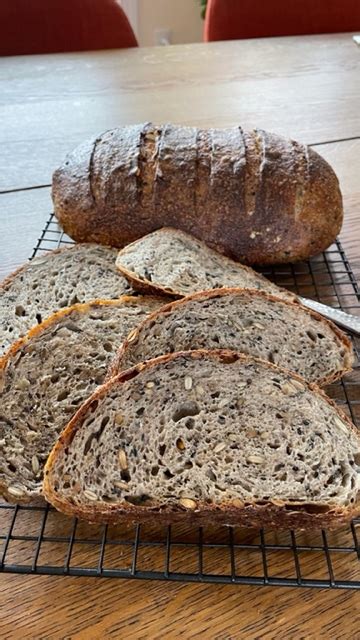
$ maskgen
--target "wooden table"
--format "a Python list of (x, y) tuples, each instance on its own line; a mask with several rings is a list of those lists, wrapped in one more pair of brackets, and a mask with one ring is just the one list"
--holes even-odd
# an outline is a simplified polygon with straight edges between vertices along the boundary
[[(332, 163), (340, 179), (345, 205), (345, 222), (341, 237), (353, 267), (360, 265), (360, 52), (349, 34), (190, 45), (132, 50), (0, 59), (0, 233), (1, 249), (0, 274), (4, 276), (27, 258), (51, 209), (50, 189), (51, 173), (69, 149), (84, 138), (111, 127), (145, 120), (179, 122), (184, 124), (227, 126), (240, 123), (246, 129), (257, 125), (311, 144)], [(287, 639), (308, 638), (360, 638), (359, 609), (356, 592), (163, 583), (97, 579), (0, 575), (0, 635), (5, 638), (158, 638), (200, 638), (223, 640), (243, 638)]]

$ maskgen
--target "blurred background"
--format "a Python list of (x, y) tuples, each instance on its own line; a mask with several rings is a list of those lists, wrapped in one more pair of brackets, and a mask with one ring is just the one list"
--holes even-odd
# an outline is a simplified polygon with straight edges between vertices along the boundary
[(258, 0), (0, 0), (0, 55), (11, 55), (120, 48), (139, 46), (167, 45), (208, 41), (324, 33), (360, 31), (360, 0)]
[(120, 0), (120, 3), (129, 19), (140, 46), (148, 46), (166, 44), (175, 44), (197, 42), (202, 41), (204, 23), (203, 18), (205, 14), (206, 0)]

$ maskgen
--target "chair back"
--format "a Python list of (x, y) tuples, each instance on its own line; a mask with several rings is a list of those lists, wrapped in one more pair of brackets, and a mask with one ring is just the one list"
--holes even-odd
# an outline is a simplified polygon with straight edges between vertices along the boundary
[(123, 10), (116, 0), (0, 0), (0, 55), (40, 54), (45, 53), (131, 47), (137, 46), (135, 35)]
[(360, 0), (208, 0), (205, 19), (204, 34), (204, 40), (208, 41), (293, 35), (314, 34), (356, 31), (360, 30)]

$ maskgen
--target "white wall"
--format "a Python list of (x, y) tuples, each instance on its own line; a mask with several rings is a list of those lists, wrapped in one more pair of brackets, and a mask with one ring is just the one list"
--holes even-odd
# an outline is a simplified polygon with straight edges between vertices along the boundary
[(158, 28), (163, 29), (170, 29), (172, 33), (171, 38), (171, 44), (197, 42), (202, 41), (203, 21), (201, 18), (201, 9), (199, 0), (129, 0), (137, 3), (137, 24), (136, 33), (140, 46), (150, 46), (156, 44), (154, 37), (154, 30)]

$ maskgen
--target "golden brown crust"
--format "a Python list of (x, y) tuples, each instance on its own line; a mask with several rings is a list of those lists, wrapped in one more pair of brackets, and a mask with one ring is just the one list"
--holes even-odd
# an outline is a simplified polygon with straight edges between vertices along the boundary
[[(258, 297), (291, 307), (301, 307), (306, 314), (330, 328), (338, 340), (339, 340), (346, 351), (346, 355), (343, 369), (318, 381), (317, 384), (322, 387), (330, 384), (352, 370), (352, 366), (354, 359), (354, 355), (351, 341), (346, 334), (342, 331), (333, 323), (316, 312), (305, 307), (296, 302), (292, 302), (275, 296), (264, 291), (237, 288), (233, 287), (226, 287), (207, 291), (197, 292), (181, 299), (167, 304), (151, 313), (148, 317), (143, 320), (132, 333), (131, 338), (131, 343), (134, 343), (143, 327), (150, 321), (156, 320), (158, 316), (165, 314), (169, 311), (190, 301), (195, 300), (201, 300), (230, 295), (236, 295), (243, 291), (253, 297)], [(109, 378), (119, 373), (121, 365), (121, 361), (129, 345), (129, 341), (127, 337), (123, 342), (109, 369)]]
[(78, 506), (60, 498), (52, 488), (50, 476), (53, 464), (65, 448), (70, 445), (77, 431), (81, 428), (83, 420), (92, 404), (105, 396), (111, 388), (135, 377), (142, 372), (182, 357), (189, 357), (193, 359), (213, 358), (226, 363), (232, 363), (240, 360), (244, 362), (256, 362), (274, 371), (281, 371), (302, 383), (328, 403), (360, 441), (359, 432), (347, 416), (317, 385), (307, 382), (299, 376), (272, 364), (240, 353), (226, 350), (208, 350), (202, 350), (183, 352), (161, 356), (145, 363), (141, 363), (111, 379), (96, 390), (88, 400), (82, 405), (63, 431), (48, 458), (44, 472), (43, 493), (46, 499), (58, 510), (71, 516), (76, 516), (89, 522), (114, 523), (119, 521), (144, 523), (154, 521), (160, 524), (169, 524), (180, 522), (199, 525), (208, 523), (231, 524), (253, 527), (264, 527), (282, 529), (294, 528), (307, 530), (321, 528), (337, 528), (345, 524), (360, 513), (360, 502), (350, 507), (332, 507), (328, 505), (291, 503), (276, 500), (259, 503), (253, 502), (240, 507), (225, 503), (214, 505), (199, 502), (196, 511), (184, 510), (181, 506), (159, 505), (152, 507), (140, 507), (129, 503), (123, 504), (94, 504), (87, 506)]
[[(204, 130), (172, 125), (157, 127), (148, 123), (124, 128), (103, 135), (78, 147), (54, 173), (52, 192), (56, 214), (66, 233), (77, 241), (92, 241), (121, 247), (154, 230), (170, 224), (195, 235), (213, 248), (237, 260), (251, 264), (270, 264), (303, 260), (325, 249), (335, 240), (342, 223), (342, 200), (337, 178), (330, 166), (313, 150), (276, 135), (256, 130), (244, 134), (238, 126), (228, 130)], [(141, 155), (146, 131), (160, 131), (161, 139), (156, 151), (156, 162)], [(153, 197), (147, 198), (145, 208), (142, 196), (144, 188), (142, 177), (145, 173), (153, 181), (148, 190)], [(238, 149), (234, 138), (240, 132)], [(143, 170), (146, 163), (151, 165), (149, 172)], [(139, 142), (140, 151), (136, 152), (135, 140)], [(238, 175), (238, 180), (233, 180), (232, 175)], [(225, 208), (221, 210), (221, 198)]]
[(252, 528), (264, 528), (282, 530), (296, 529), (301, 530), (336, 529), (346, 525), (359, 514), (359, 508), (350, 509), (330, 508), (319, 505), (319, 512), (323, 507), (323, 513), (312, 512), (313, 505), (295, 504), (275, 504), (270, 501), (266, 504), (256, 503), (246, 503), (242, 509), (228, 502), (221, 505), (198, 504), (198, 509), (194, 511), (185, 510), (180, 507), (141, 507), (128, 504), (114, 505), (107, 504), (104, 509), (99, 505), (75, 508), (69, 503), (62, 500), (54, 493), (50, 494), (44, 489), (47, 500), (59, 511), (71, 517), (75, 516), (92, 524), (117, 524), (120, 520), (124, 524), (157, 524), (161, 526), (185, 523), (189, 526), (203, 526), (212, 524), (225, 525), (234, 525)]

